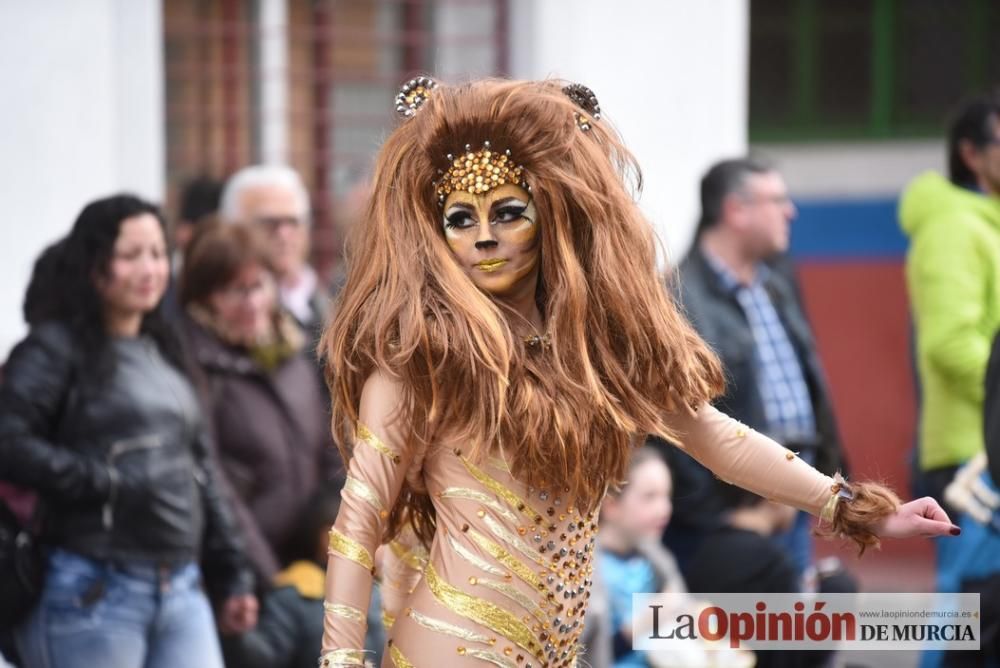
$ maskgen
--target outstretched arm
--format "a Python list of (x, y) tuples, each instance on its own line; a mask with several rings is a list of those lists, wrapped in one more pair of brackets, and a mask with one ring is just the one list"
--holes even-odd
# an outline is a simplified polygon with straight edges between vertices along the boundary
[(405, 448), (401, 430), (394, 420), (399, 415), (400, 395), (398, 386), (384, 374), (376, 373), (368, 379), (362, 392), (355, 445), (347, 469), (347, 478), (338, 515), (330, 534), (329, 559), (327, 568), (324, 628), (321, 667), (326, 668), (364, 665), (363, 651), (366, 628), (366, 613), (370, 604), (375, 552), (381, 541), (386, 520), (401, 490), (413, 453)]
[(834, 480), (813, 468), (788, 449), (722, 413), (706, 403), (695, 412), (681, 409), (669, 416), (669, 423), (678, 436), (678, 446), (724, 481), (751, 491), (767, 499), (792, 506), (818, 517), (833, 494)]
[(824, 533), (852, 538), (862, 548), (877, 545), (879, 536), (891, 537), (932, 536), (954, 533), (955, 528), (933, 499), (925, 498), (901, 505), (890, 489), (874, 483), (851, 483), (824, 475), (803, 461), (793, 452), (706, 404), (694, 411), (682, 408), (667, 417), (678, 438), (678, 446), (724, 481), (742, 487), (768, 499), (795, 507), (822, 518), (830, 528)]

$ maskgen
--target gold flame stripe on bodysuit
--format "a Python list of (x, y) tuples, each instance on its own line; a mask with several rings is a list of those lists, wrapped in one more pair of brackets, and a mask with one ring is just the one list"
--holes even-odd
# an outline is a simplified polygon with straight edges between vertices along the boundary
[(423, 571), (428, 561), (428, 556), (426, 551), (421, 545), (409, 547), (397, 540), (392, 540), (389, 544), (389, 546), (395, 556), (406, 565), (412, 569), (419, 571)]
[(530, 559), (540, 566), (551, 570), (555, 569), (554, 565), (546, 560), (540, 553), (524, 541), (515, 534), (488, 515), (486, 515), (483, 519), (491, 531), (498, 537), (504, 540), (509, 544), (517, 549)]
[(363, 566), (370, 571), (373, 569), (373, 558), (367, 549), (361, 544), (334, 528), (329, 531), (329, 553), (342, 556)]
[(503, 656), (495, 652), (474, 648), (466, 648), (465, 655), (473, 657), (492, 664), (501, 668), (517, 668), (517, 664)]
[(357, 429), (357, 437), (363, 442), (395, 463), (399, 463), (401, 457), (392, 451), (388, 446), (366, 426), (359, 423)]
[(390, 648), (390, 653), (393, 664), (396, 668), (415, 668), (415, 666), (405, 657), (400, 649), (394, 643)]
[(348, 492), (362, 499), (379, 511), (380, 517), (385, 517), (385, 508), (381, 500), (372, 488), (365, 482), (349, 475), (346, 478), (343, 491)]
[(323, 607), (325, 611), (335, 616), (352, 621), (361, 622), (365, 622), (365, 614), (359, 609), (349, 605), (333, 603), (324, 600)]
[(520, 605), (533, 615), (537, 619), (544, 624), (550, 624), (549, 616), (541, 609), (536, 601), (513, 586), (512, 585), (483, 578), (476, 580), (477, 585), (484, 586), (499, 592), (506, 596)]
[(475, 543), (500, 563), (524, 581), (536, 589), (540, 589), (543, 585), (537, 573), (527, 566), (513, 555), (502, 547), (474, 529), (469, 529), (468, 534)]
[(453, 612), (491, 630), (524, 649), (544, 663), (545, 657), (542, 649), (530, 628), (523, 622), (511, 613), (497, 605), (470, 595), (456, 588), (441, 578), (435, 570), (433, 563), (429, 563), (425, 572), (425, 577), (429, 588), (437, 600)]
[(544, 518), (514, 492), (486, 473), (464, 457), (459, 457), (468, 472), (478, 481), (513, 508), (531, 519), (534, 523), (541, 523)]
[(488, 507), (512, 523), (517, 523), (517, 516), (507, 508), (499, 503), (495, 499), (480, 491), (461, 487), (449, 487), (438, 494), (439, 498), (459, 498), (477, 501)]
[(448, 622), (427, 616), (411, 608), (408, 612), (408, 616), (412, 619), (419, 625), (429, 630), (459, 638), (466, 641), (487, 644), (492, 644), (489, 637), (483, 634), (457, 626)]
[(476, 555), (458, 541), (451, 535), (451, 534), (447, 534), (447, 538), (452, 548), (460, 556), (466, 560), (475, 567), (485, 572), (502, 577), (508, 576), (508, 573), (502, 569), (496, 567)]
[(320, 659), (320, 664), (321, 668), (331, 667), (332, 668), (343, 666), (355, 666), (364, 664), (364, 650), (356, 649), (337, 649), (324, 654)]

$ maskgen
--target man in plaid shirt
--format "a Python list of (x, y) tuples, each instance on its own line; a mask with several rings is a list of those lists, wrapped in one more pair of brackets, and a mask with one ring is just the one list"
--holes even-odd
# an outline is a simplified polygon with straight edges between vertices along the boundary
[[(755, 159), (744, 158), (719, 162), (706, 173), (701, 184), (702, 215), (693, 248), (680, 267), (680, 298), (694, 326), (721, 357), (727, 377), (727, 389), (716, 405), (738, 420), (778, 441), (825, 473), (846, 472), (827, 387), (809, 324), (802, 309), (793, 274), (783, 256), (788, 247), (790, 223), (797, 213), (781, 176), (773, 166)], [(709, 472), (681, 452), (671, 455), (675, 470), (676, 497), (682, 498), (666, 541), (682, 562), (696, 550), (699, 534), (723, 521), (726, 509), (719, 499), (717, 484)], [(800, 512), (788, 534), (781, 537), (796, 568), (802, 573), (812, 562), (811, 518)]]

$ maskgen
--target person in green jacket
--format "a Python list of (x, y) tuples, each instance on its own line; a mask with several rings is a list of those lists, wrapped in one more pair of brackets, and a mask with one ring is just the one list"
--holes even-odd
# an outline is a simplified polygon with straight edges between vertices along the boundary
[[(906, 277), (914, 323), (916, 362), (921, 399), (918, 438), (918, 487), (944, 505), (955, 521), (969, 529), (951, 543), (936, 541), (936, 589), (941, 592), (966, 591), (988, 596), (990, 579), (996, 576), (995, 535), (966, 523), (960, 509), (946, 506), (945, 489), (955, 477), (956, 470), (984, 450), (984, 408), (985, 378), (992, 342), (1000, 327), (1000, 96), (983, 95), (961, 106), (948, 131), (949, 178), (930, 172), (919, 175), (904, 191), (899, 206), (900, 224), (911, 241), (906, 261)], [(935, 668), (953, 663), (938, 649), (921, 652), (919, 668)]]
[(949, 135), (949, 179), (931, 171), (918, 176), (903, 193), (899, 207), (900, 223), (911, 242), (906, 261), (906, 277), (915, 329), (915, 349), (921, 396), (919, 435), (919, 466), (927, 493), (941, 501), (944, 489), (958, 467), (984, 449), (983, 418), (984, 379), (992, 341), (1000, 326), (1000, 96), (981, 96), (963, 106), (951, 124)]

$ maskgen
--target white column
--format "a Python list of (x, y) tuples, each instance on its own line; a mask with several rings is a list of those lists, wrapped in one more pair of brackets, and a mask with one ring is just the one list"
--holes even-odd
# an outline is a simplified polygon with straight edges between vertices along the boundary
[(259, 62), (260, 120), (259, 135), (261, 139), (261, 158), (263, 163), (285, 163), (288, 158), (288, 90), (287, 81), (288, 71), (287, 8), (287, 0), (259, 0)]
[(5, 207), (0, 225), (0, 266), (3, 270), (0, 286), (0, 360), (6, 357), (12, 344), (25, 333), (20, 306), (34, 260), (46, 244), (66, 234), (79, 211), (89, 200), (125, 189), (154, 200), (163, 197), (164, 145), (161, 6), (159, 0), (47, 0), (43, 2), (0, 2), (0, 119), (0, 189)]
[(127, 190), (158, 201), (164, 197), (166, 174), (163, 39), (161, 0), (113, 0), (111, 17), (113, 36), (110, 67), (113, 80), (113, 117), (112, 140), (115, 146), (115, 189)]
[(605, 0), (511, 0), (511, 64), (513, 77), (533, 79), (557, 77), (581, 83), (595, 90), (607, 122), (613, 123), (638, 159), (645, 181), (640, 203), (665, 244), (672, 262), (678, 261), (690, 243), (698, 213), (698, 182), (703, 172), (716, 160), (741, 154), (747, 150), (748, 0), (619, 0), (610, 3)]

